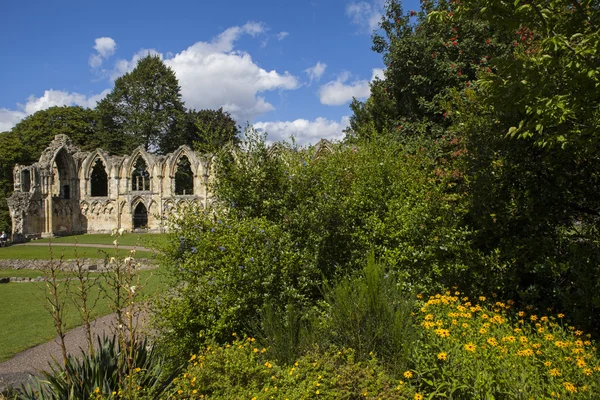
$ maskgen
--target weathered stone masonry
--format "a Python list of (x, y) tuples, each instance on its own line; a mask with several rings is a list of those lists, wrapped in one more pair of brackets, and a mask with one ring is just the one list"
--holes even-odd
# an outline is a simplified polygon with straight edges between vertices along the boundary
[(110, 156), (100, 149), (90, 152), (83, 152), (72, 144), (68, 136), (58, 134), (42, 154), (38, 162), (29, 166), (15, 165), (14, 170), (14, 192), (8, 201), (12, 222), (13, 241), (21, 241), (28, 238), (84, 233), (106, 233), (115, 228), (122, 228), (128, 231), (141, 230), (160, 232), (166, 229), (166, 217), (179, 206), (194, 203), (205, 207), (209, 199), (208, 186), (210, 160), (184, 145), (174, 152), (163, 156), (150, 154), (140, 147), (128, 156)]

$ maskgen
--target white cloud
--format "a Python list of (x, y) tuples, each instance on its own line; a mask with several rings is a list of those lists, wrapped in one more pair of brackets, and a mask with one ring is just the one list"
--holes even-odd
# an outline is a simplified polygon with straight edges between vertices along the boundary
[(107, 59), (115, 53), (116, 46), (116, 42), (112, 38), (108, 37), (103, 37), (95, 39), (95, 47), (94, 48), (98, 53), (90, 55), (89, 61), (89, 65), (93, 68), (97, 68), (102, 65), (103, 61)]
[(41, 97), (30, 96), (24, 105), (19, 105), (17, 110), (0, 109), (0, 131), (5, 131), (10, 129), (16, 125), (21, 119), (38, 111), (46, 109), (55, 106), (80, 106), (88, 108), (94, 108), (98, 102), (108, 94), (111, 90), (107, 89), (100, 93), (89, 97), (85, 95), (77, 93), (71, 93), (63, 91), (50, 89), (45, 91)]
[(22, 119), (26, 117), (26, 113), (22, 111), (3, 109), (0, 109), (0, 132), (4, 132), (9, 130), (15, 125)]
[(181, 86), (182, 97), (188, 108), (203, 109), (224, 107), (240, 124), (275, 108), (259, 93), (276, 90), (292, 90), (299, 87), (298, 79), (287, 72), (268, 71), (258, 66), (247, 52), (234, 50), (234, 44), (243, 34), (256, 35), (266, 30), (262, 24), (252, 22), (240, 27), (230, 27), (210, 42), (197, 42), (164, 62), (175, 71)]
[[(346, 83), (350, 78), (351, 76), (349, 72), (341, 73), (336, 80), (328, 82), (320, 87), (319, 91), (320, 103), (327, 105), (342, 105), (352, 100), (353, 96), (359, 99), (367, 98), (370, 94), (370, 81), (366, 80), (356, 80), (350, 83)], [(376, 68), (372, 70), (371, 82), (376, 78), (383, 78), (384, 69)]]
[[(264, 69), (254, 62), (249, 53), (235, 49), (235, 42), (243, 35), (256, 36), (267, 32), (263, 23), (249, 22), (241, 26), (230, 27), (208, 42), (198, 42), (177, 54), (167, 53), (167, 57), (153, 49), (143, 49), (134, 54), (130, 60), (117, 60), (112, 69), (99, 71), (113, 81), (120, 76), (133, 70), (140, 59), (150, 54), (159, 56), (175, 73), (180, 82), (182, 97), (188, 108), (204, 109), (208, 108), (215, 109), (221, 107), (230, 112), (239, 123), (252, 120), (257, 116), (274, 109), (273, 105), (266, 101), (262, 93), (275, 90), (294, 90), (300, 86), (297, 78), (286, 71), (282, 72)], [(54, 106), (73, 105), (92, 107), (111, 90), (107, 89), (103, 92), (93, 96), (57, 90), (46, 90), (41, 97), (30, 96), (25, 105), (18, 105), (16, 110), (0, 109), (0, 129), (5, 130), (9, 129), (26, 116), (37, 111)], [(113, 54), (117, 44), (110, 38), (98, 38), (95, 47), (99, 63), (94, 65), (100, 66), (106, 58)], [(90, 65), (96, 62), (90, 59)]]
[(281, 32), (279, 32), (276, 36), (276, 38), (280, 41), (284, 40), (289, 34), (289, 32), (283, 31)]
[(322, 76), (327, 66), (325, 63), (317, 62), (314, 66), (307, 69), (304, 71), (307, 73), (310, 80), (309, 85), (314, 81), (319, 81)]
[(143, 59), (149, 55), (157, 56), (163, 59), (162, 54), (153, 49), (142, 49), (135, 53), (131, 60), (117, 60), (113, 69), (110, 73), (110, 79), (113, 81), (125, 74), (132, 71), (136, 66), (139, 60)]
[(374, 30), (378, 29), (382, 16), (382, 12), (384, 0), (375, 0), (371, 2), (361, 1), (348, 4), (346, 8), (346, 14), (352, 21), (355, 24), (359, 27), (362, 32), (366, 33), (370, 33)]
[(271, 142), (289, 140), (290, 136), (294, 136), (299, 145), (316, 144), (319, 140), (323, 138), (331, 140), (341, 140), (344, 136), (343, 130), (349, 126), (349, 116), (343, 116), (340, 121), (334, 121), (319, 117), (312, 121), (304, 119), (299, 119), (291, 121), (258, 122), (254, 124), (254, 128), (258, 131), (268, 133), (267, 141)]

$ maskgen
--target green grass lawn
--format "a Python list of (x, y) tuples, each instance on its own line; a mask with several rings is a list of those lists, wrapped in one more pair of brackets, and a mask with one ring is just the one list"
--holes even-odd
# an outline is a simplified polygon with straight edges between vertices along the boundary
[[(0, 315), (0, 325), (1, 329), (0, 340), (0, 362), (9, 359), (19, 352), (53, 339), (56, 335), (51, 316), (44, 307), (45, 302), (44, 283), (40, 282), (33, 283), (16, 283), (0, 284), (0, 303), (4, 309)], [(164, 287), (162, 276), (155, 271), (141, 271), (141, 282), (147, 282), (141, 294), (147, 298), (153, 296)], [(69, 329), (76, 327), (82, 322), (74, 306), (67, 307), (65, 320)], [(101, 296), (94, 310), (95, 318), (111, 313), (107, 299)], [(96, 284), (94, 288), (95, 295), (101, 292)]]
[(166, 242), (168, 234), (152, 234), (148, 233), (144, 234), (132, 233), (126, 233), (119, 237), (108, 234), (87, 234), (61, 237), (46, 239), (41, 239), (34, 241), (37, 243), (46, 243), (50, 241), (54, 243), (76, 243), (113, 245), (113, 241), (118, 238), (119, 245), (132, 246), (137, 246), (156, 249)]
[[(75, 247), (57, 245), (52, 247), (48, 246), (17, 246), (15, 245), (4, 248), (0, 248), (0, 259), (17, 259), (30, 260), (41, 259), (45, 260), (54, 259), (63, 259), (104, 258), (108, 255), (110, 257), (115, 256), (115, 250), (111, 248)], [(156, 257), (156, 253), (136, 250), (134, 258), (147, 258), (151, 259)], [(130, 255), (130, 250), (119, 249), (119, 256), (125, 257)]]
[[(10, 269), (0, 269), (0, 278), (11, 277), (30, 278), (34, 278), (44, 276), (44, 272), (41, 270), (19, 269), (20, 270)], [(60, 274), (60, 276), (65, 276), (68, 274)]]

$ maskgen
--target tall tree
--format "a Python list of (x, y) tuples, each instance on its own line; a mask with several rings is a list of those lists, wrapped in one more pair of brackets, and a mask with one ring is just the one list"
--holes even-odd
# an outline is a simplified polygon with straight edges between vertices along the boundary
[(97, 111), (99, 115), (106, 150), (113, 153), (128, 153), (136, 147), (142, 145), (145, 150), (161, 153), (165, 152), (164, 146), (169, 142), (169, 137), (174, 136), (177, 128), (177, 122), (184, 110), (179, 83), (172, 69), (166, 66), (158, 56), (149, 55), (139, 61), (135, 69), (116, 80), (113, 91), (97, 105)]
[(183, 144), (187, 145), (203, 153), (214, 153), (228, 143), (236, 145), (240, 142), (239, 134), (241, 130), (229, 113), (221, 108), (217, 110), (206, 109), (197, 111), (195, 110), (188, 110), (182, 119), (177, 138), (165, 140), (162, 147), (165, 152), (171, 151)]
[(422, 2), (421, 9), (404, 11), (400, 0), (389, 0), (385, 7), (385, 13), (380, 24), (381, 31), (373, 36), (373, 50), (381, 54), (385, 65), (384, 77), (371, 83), (371, 97), (363, 102), (354, 99), (351, 105), (353, 112), (347, 134), (348, 139), (364, 138), (386, 131), (394, 132), (400, 137), (407, 135), (421, 135), (431, 139), (436, 139), (444, 135), (451, 121), (444, 107), (453, 89), (467, 87), (475, 80), (477, 71), (487, 67), (489, 60), (505, 53), (509, 42), (503, 29), (491, 29), (490, 25), (474, 12), (469, 19), (442, 20), (429, 18), (432, 13), (443, 11), (451, 15), (458, 2), (438, 1)]

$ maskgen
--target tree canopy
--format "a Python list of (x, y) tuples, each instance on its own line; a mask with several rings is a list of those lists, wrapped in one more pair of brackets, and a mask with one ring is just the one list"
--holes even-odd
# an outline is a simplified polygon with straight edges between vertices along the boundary
[(117, 79), (113, 90), (98, 104), (97, 108), (105, 147), (109, 152), (125, 154), (141, 145), (147, 151), (164, 152), (163, 146), (175, 132), (177, 128), (177, 122), (184, 110), (178, 81), (172, 69), (166, 66), (158, 56), (149, 55), (139, 61), (135, 69)]

